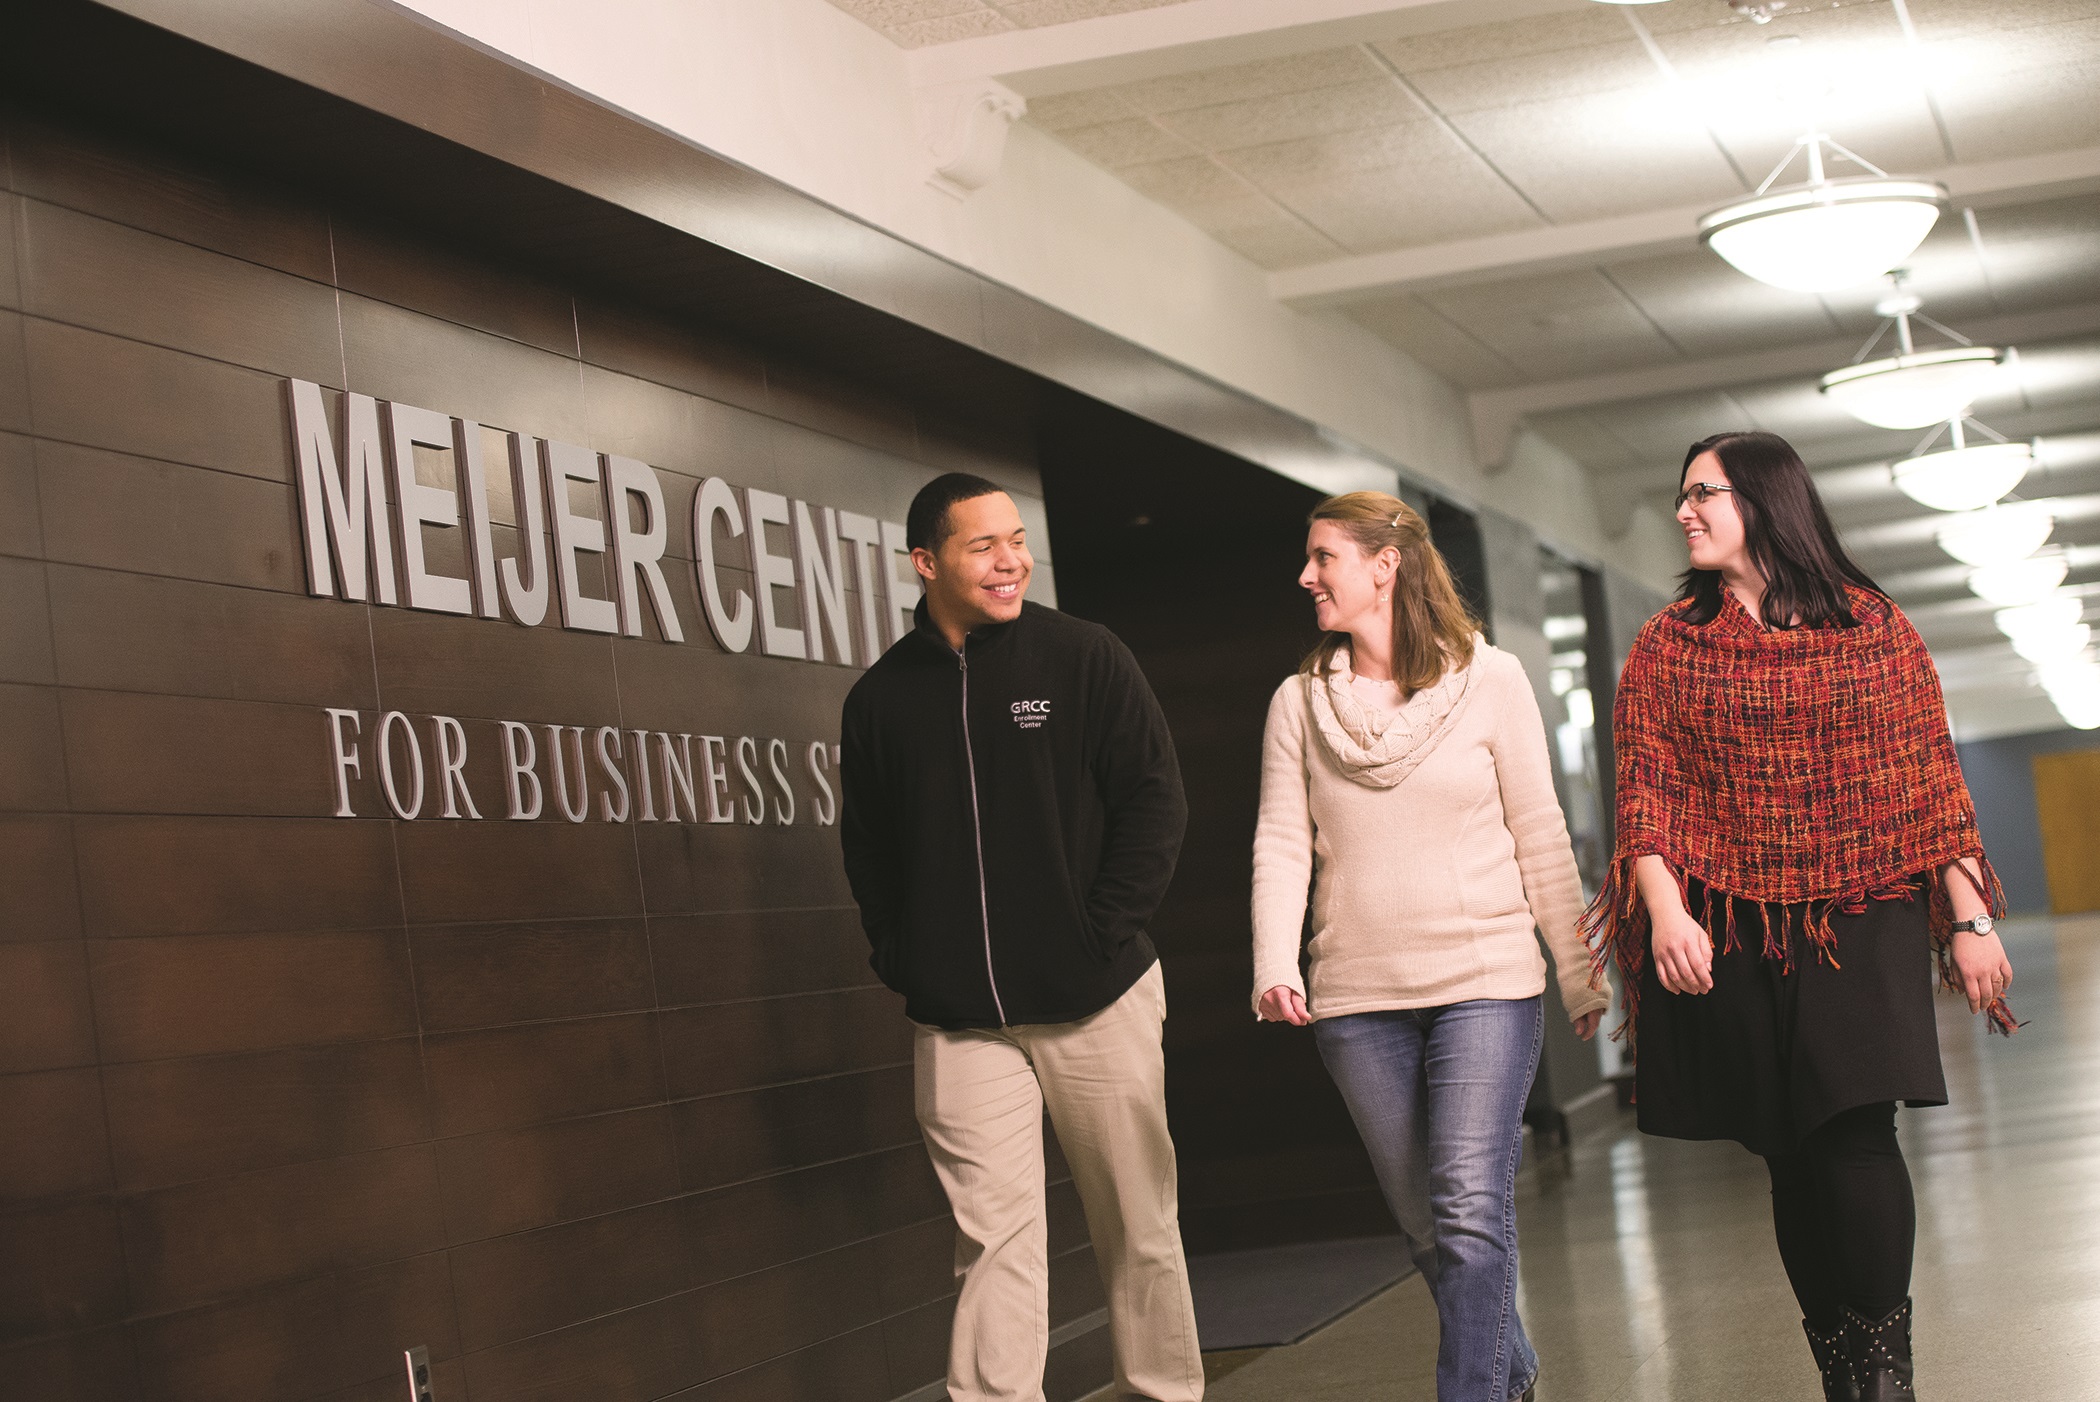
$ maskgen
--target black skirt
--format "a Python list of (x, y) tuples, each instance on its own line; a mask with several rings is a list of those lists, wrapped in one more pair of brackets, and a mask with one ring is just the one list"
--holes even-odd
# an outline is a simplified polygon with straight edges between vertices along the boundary
[[(1651, 956), (1641, 971), (1636, 1058), (1636, 1103), (1639, 1128), (1646, 1133), (1681, 1139), (1733, 1139), (1762, 1156), (1789, 1152), (1808, 1133), (1839, 1112), (1864, 1104), (1901, 1101), (1913, 1106), (1946, 1104), (1947, 1096), (1939, 1054), (1933, 1002), (1935, 979), (1923, 880), (1911, 900), (1868, 900), (1858, 916), (1831, 912), (1836, 964), (1820, 956), (1802, 933), (1801, 907), (1789, 910), (1793, 968), (1763, 956), (1766, 907), (1738, 900), (1733, 909), (1738, 946), (1732, 953), (1716, 947), (1709, 994), (1673, 995), (1660, 985)], [(1706, 892), (1693, 881), (1690, 908), (1703, 909)]]

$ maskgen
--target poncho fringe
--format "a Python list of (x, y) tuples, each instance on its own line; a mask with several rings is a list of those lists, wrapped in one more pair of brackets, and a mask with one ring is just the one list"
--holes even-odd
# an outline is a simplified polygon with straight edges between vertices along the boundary
[[(1736, 904), (1754, 904), (1763, 910), (1762, 955), (1792, 972), (1799, 944), (1837, 968), (1833, 914), (1860, 914), (1871, 900), (1928, 899), (1928, 923), (1942, 988), (1962, 991), (1952, 957), (1954, 911), (1941, 872), (1951, 866), (1969, 879), (1994, 916), (2004, 916), (2004, 890), (1982, 847), (1947, 723), (1937, 673), (1919, 636), (1892, 602), (1867, 590), (1847, 587), (1857, 628), (1766, 630), (1725, 593), (1721, 614), (1705, 625), (1688, 622), (1689, 603), (1673, 604), (1648, 622), (1627, 659), (1615, 700), (1617, 851), (1602, 887), (1580, 920), (1598, 978), (1615, 963), (1622, 976), (1626, 1017), (1613, 1038), (1629, 1038), (1637, 1022), (1641, 972), (1649, 955), (1650, 919), (1633, 867), (1646, 854), (1663, 857), (1689, 910), (1722, 952), (1740, 950)], [(2008, 1036), (2020, 1026), (2002, 996), (1987, 1008), (1991, 1030)], [(1688, 892), (1695, 878), (1706, 894), (1695, 910)]]

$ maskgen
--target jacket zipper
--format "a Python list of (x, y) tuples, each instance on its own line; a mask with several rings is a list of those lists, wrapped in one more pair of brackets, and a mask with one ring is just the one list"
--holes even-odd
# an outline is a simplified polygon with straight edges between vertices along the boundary
[(993, 964), (988, 901), (988, 888), (983, 853), (981, 816), (974, 766), (974, 752), (971, 741), (968, 714), (968, 669), (966, 653), (967, 639), (963, 649), (956, 650), (961, 676), (962, 722), (972, 804), (973, 826), (980, 892), (980, 906), (984, 935), (985, 960), (989, 985), (1000, 1027), (1006, 1025), (1002, 1002), (999, 996)]

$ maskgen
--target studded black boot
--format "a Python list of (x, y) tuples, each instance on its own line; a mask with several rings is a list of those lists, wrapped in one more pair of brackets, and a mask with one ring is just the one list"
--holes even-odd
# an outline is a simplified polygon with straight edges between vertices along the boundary
[(1828, 1335), (1821, 1334), (1804, 1318), (1803, 1328), (1821, 1378), (1825, 1402), (1860, 1402), (1860, 1393), (1853, 1379), (1850, 1362), (1846, 1350), (1843, 1326)]
[(1880, 1321), (1869, 1321), (1847, 1306), (1844, 1313), (1844, 1342), (1860, 1402), (1912, 1402), (1915, 1397), (1911, 1331), (1912, 1301), (1906, 1300), (1901, 1307)]

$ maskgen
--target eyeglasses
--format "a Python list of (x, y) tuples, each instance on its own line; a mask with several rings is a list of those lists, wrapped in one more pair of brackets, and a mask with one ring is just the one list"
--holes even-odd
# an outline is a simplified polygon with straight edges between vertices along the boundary
[(1698, 482), (1685, 487), (1676, 494), (1673, 510), (1681, 509), (1688, 499), (1697, 505), (1704, 505), (1717, 494), (1734, 492), (1734, 488), (1728, 485), (1709, 482)]

